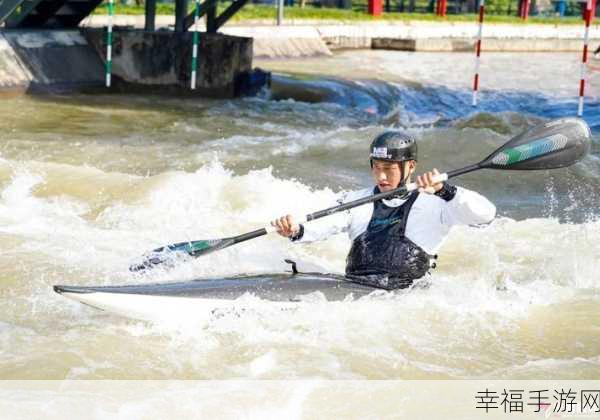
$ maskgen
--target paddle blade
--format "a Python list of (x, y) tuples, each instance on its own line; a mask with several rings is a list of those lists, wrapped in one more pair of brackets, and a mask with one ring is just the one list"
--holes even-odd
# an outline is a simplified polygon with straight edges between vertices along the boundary
[(579, 161), (589, 152), (591, 145), (591, 133), (589, 127), (582, 119), (574, 118), (562, 118), (541, 124), (517, 136), (498, 149), (485, 159), (479, 166), (483, 168), (514, 170), (534, 170), (559, 168), (569, 166)]
[(182, 242), (158, 248), (143, 256), (142, 261), (132, 264), (129, 268), (130, 271), (141, 271), (154, 268), (159, 265), (167, 267), (172, 267), (183, 258), (187, 256), (197, 257), (201, 255), (207, 254), (232, 245), (235, 243), (234, 238), (225, 238), (223, 239), (200, 240), (189, 242)]

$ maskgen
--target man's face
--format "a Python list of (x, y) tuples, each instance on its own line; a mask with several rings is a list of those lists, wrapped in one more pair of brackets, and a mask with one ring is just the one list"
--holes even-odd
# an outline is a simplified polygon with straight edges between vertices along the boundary
[(381, 192), (386, 192), (396, 188), (399, 186), (402, 180), (402, 171), (400, 165), (404, 165), (404, 172), (407, 179), (415, 169), (416, 161), (397, 162), (393, 162), (377, 160), (373, 160), (372, 175)]

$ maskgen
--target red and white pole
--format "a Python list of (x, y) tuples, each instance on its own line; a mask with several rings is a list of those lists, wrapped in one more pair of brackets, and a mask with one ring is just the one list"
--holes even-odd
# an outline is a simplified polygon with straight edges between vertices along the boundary
[(445, 17), (447, 13), (447, 0), (437, 0), (437, 2), (436, 15), (440, 16)]
[(592, 12), (593, 0), (587, 0), (587, 3), (585, 13), (585, 22), (584, 43), (582, 59), (580, 71), (579, 101), (578, 111), (577, 115), (581, 117), (583, 113), (584, 98), (585, 92), (586, 74), (588, 57), (589, 29), (591, 21)]
[(530, 9), (530, 0), (521, 0), (520, 9), (520, 18), (527, 21), (529, 13)]
[(477, 106), (477, 98), (479, 86), (479, 79), (480, 57), (481, 52), (482, 32), (484, 16), (485, 9), (484, 0), (480, 0), (479, 13), (479, 26), (477, 35), (476, 48), (476, 53), (475, 72), (473, 86), (472, 106)]

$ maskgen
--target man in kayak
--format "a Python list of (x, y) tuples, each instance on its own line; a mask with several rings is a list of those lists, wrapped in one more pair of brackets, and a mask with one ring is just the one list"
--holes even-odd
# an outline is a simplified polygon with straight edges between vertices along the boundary
[[(347, 232), (353, 244), (346, 259), (346, 276), (356, 282), (387, 289), (405, 288), (426, 274), (435, 266), (433, 262), (439, 249), (453, 226), (485, 224), (491, 222), (495, 216), (495, 206), (484, 197), (475, 192), (443, 182), (434, 183), (433, 177), (439, 172), (435, 169), (415, 178), (420, 190), (407, 196), (382, 200), (356, 207), (306, 225), (297, 225), (289, 214), (272, 222), (279, 234), (299, 243), (321, 240), (340, 232)], [(417, 144), (415, 138), (402, 131), (388, 130), (377, 136), (370, 145), (370, 164), (375, 187), (345, 194), (338, 200), (339, 204), (382, 192), (389, 191), (410, 182), (417, 165)]]

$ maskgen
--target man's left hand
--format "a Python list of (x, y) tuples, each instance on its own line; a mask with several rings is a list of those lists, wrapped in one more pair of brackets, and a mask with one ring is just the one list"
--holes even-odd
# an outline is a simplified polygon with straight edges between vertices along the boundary
[(433, 176), (439, 175), (439, 171), (434, 168), (433, 170), (425, 173), (417, 177), (416, 182), (419, 188), (418, 191), (430, 194), (434, 194), (443, 188), (443, 182), (433, 183)]

